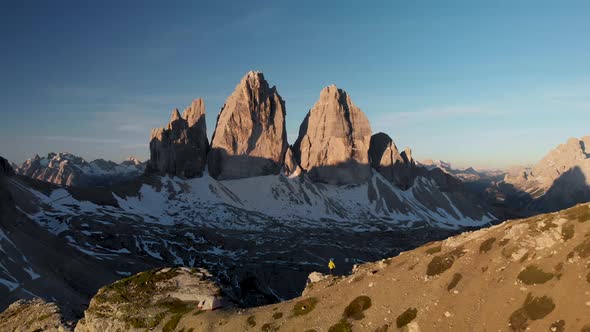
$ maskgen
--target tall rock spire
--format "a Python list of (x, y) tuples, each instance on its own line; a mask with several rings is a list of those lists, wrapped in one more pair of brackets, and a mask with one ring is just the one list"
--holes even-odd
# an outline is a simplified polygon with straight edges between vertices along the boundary
[(208, 142), (206, 130), (205, 115), (205, 108), (203, 100), (200, 98), (194, 101), (183, 113), (182, 117), (177, 109), (173, 109), (169, 124), (164, 128), (160, 128), (152, 130), (150, 141), (150, 154), (149, 169), (160, 174), (167, 174), (176, 175), (189, 178), (202, 176), (206, 163), (206, 156), (208, 148)]
[(368, 152), (371, 135), (371, 129), (367, 117), (358, 107), (354, 105), (350, 97), (344, 90), (338, 89), (334, 84), (323, 89), (320, 94), (320, 98), (309, 112), (300, 127), (299, 137), (294, 145), (294, 154), (301, 168), (306, 171), (312, 180), (336, 185), (361, 183), (367, 181), (371, 174)]
[(278, 174), (281, 170), (288, 145), (285, 124), (285, 103), (274, 86), (270, 88), (262, 73), (251, 71), (246, 74), (226, 101), (219, 114), (208, 158), (208, 168), (211, 175), (218, 179), (233, 179), (274, 174)]

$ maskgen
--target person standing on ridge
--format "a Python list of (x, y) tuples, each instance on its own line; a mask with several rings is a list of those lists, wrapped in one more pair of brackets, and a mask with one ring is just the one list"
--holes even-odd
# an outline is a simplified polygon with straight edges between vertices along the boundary
[(330, 274), (333, 274), (333, 270), (334, 270), (336, 266), (333, 260), (333, 258), (330, 258), (328, 265), (330, 272)]

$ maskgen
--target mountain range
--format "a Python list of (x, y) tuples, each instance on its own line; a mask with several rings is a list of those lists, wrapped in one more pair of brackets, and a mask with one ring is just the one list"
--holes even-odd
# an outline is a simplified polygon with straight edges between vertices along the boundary
[[(387, 133), (372, 133), (369, 121), (347, 92), (333, 85), (324, 88), (300, 126), (297, 140), (290, 145), (286, 132), (286, 105), (275, 86), (270, 86), (262, 73), (250, 71), (243, 77), (222, 107), (210, 142), (206, 134), (205, 101), (198, 97), (183, 112), (173, 109), (168, 125), (152, 130), (149, 141), (150, 159), (144, 163), (132, 158), (119, 164), (99, 159), (90, 162), (68, 153), (50, 153), (46, 158), (35, 157), (14, 168), (4, 159), (0, 159), (0, 300), (0, 309), (5, 309), (14, 301), (39, 297), (55, 304), (72, 318), (96, 311), (96, 301), (87, 304), (101, 287), (143, 271), (173, 267), (171, 274), (193, 278), (191, 270), (177, 270), (181, 267), (205, 269), (226, 301), (236, 307), (251, 307), (279, 303), (281, 313), (293, 302), (280, 302), (311, 292), (306, 282), (312, 272), (324, 270), (329, 258), (338, 262), (337, 276), (320, 278), (323, 290), (333, 286), (345, 292), (351, 280), (367, 273), (367, 266), (348, 277), (343, 277), (357, 265), (379, 260), (467, 231), (495, 225), (511, 217), (522, 217), (561, 210), (590, 200), (588, 181), (590, 138), (573, 139), (555, 149), (529, 171), (479, 171), (471, 168), (454, 170), (449, 163), (437, 161), (416, 162), (409, 147), (401, 151)], [(466, 255), (470, 261), (476, 261), (475, 248), (483, 237), (495, 238), (494, 252), (481, 256), (490, 262), (480, 267), (487, 281), (513, 260), (502, 260), (500, 242), (518, 240), (500, 235), (513, 227), (505, 224), (482, 231), (468, 241), (459, 255), (457, 240), (447, 240), (440, 250), (429, 254), (446, 264)], [(390, 270), (378, 284), (390, 279), (403, 280), (407, 298), (420, 297), (416, 289), (424, 276), (412, 272), (400, 277)], [(530, 228), (530, 239), (535, 241), (555, 229), (563, 234), (563, 222), (557, 221)], [(468, 318), (453, 320), (444, 314), (444, 327), (482, 327)], [(413, 310), (441, 313), (427, 302), (406, 303), (411, 317)], [(356, 319), (348, 316), (339, 321), (329, 309), (331, 323), (358, 326)], [(277, 317), (267, 328), (302, 326)], [(426, 265), (419, 248), (420, 255), (411, 254), (412, 267)], [(265, 309), (252, 309), (256, 321), (267, 320)], [(49, 303), (33, 302), (35, 309), (55, 312)], [(347, 295), (370, 291), (371, 285), (364, 285)], [(240, 329), (233, 318), (224, 318), (229, 327)], [(476, 273), (461, 263), (461, 275)], [(27, 310), (21, 301), (9, 310)], [(420, 328), (435, 330), (436, 325), (430, 326), (419, 320)], [(529, 326), (534, 319), (525, 315), (521, 323)], [(218, 316), (203, 315), (211, 322), (218, 323)], [(461, 305), (476, 306), (473, 297)], [(309, 326), (328, 327), (313, 320)], [(377, 321), (371, 328), (392, 323)], [(433, 287), (441, 287), (443, 281), (432, 281)], [(394, 266), (401, 266), (403, 256), (398, 257)]]

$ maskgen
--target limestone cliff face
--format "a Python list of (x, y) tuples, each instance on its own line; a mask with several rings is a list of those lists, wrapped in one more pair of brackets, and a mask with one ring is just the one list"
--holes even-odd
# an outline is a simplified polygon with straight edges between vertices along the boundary
[(311, 179), (318, 182), (340, 185), (361, 183), (367, 181), (371, 175), (368, 153), (371, 135), (370, 125), (365, 115), (358, 107), (354, 105), (349, 95), (344, 91), (333, 85), (325, 88), (321, 91), (319, 99), (310, 111), (301, 125), (298, 139), (294, 145), (294, 154), (301, 168), (306, 171)]
[(218, 117), (214, 134), (212, 139), (211, 150), (208, 157), (208, 167), (210, 175), (219, 180), (244, 178), (249, 177), (277, 174), (281, 171), (288, 146), (285, 125), (285, 103), (277, 91), (276, 87), (270, 88), (262, 73), (250, 71), (246, 74), (226, 101)]
[(203, 100), (199, 98), (193, 101), (191, 105), (187, 107), (181, 116), (178, 109), (173, 110), (168, 126), (164, 128), (160, 128), (152, 130), (150, 141), (150, 156), (149, 169), (160, 174), (170, 174), (189, 178), (202, 176), (206, 163), (206, 156), (208, 148), (208, 140), (206, 131), (205, 112), (205, 106)]

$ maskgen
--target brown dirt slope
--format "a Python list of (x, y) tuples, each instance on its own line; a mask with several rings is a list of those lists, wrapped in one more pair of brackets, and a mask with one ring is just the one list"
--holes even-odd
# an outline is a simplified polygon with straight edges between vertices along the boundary
[(308, 286), (301, 297), (274, 305), (249, 309), (223, 309), (210, 312), (193, 311), (185, 314), (177, 324), (176, 331), (402, 331), (590, 331), (590, 204), (583, 204), (561, 212), (542, 215), (527, 219), (509, 221), (494, 227), (464, 234), (439, 242), (431, 243), (419, 248), (379, 262), (361, 265), (348, 277), (330, 277)]

